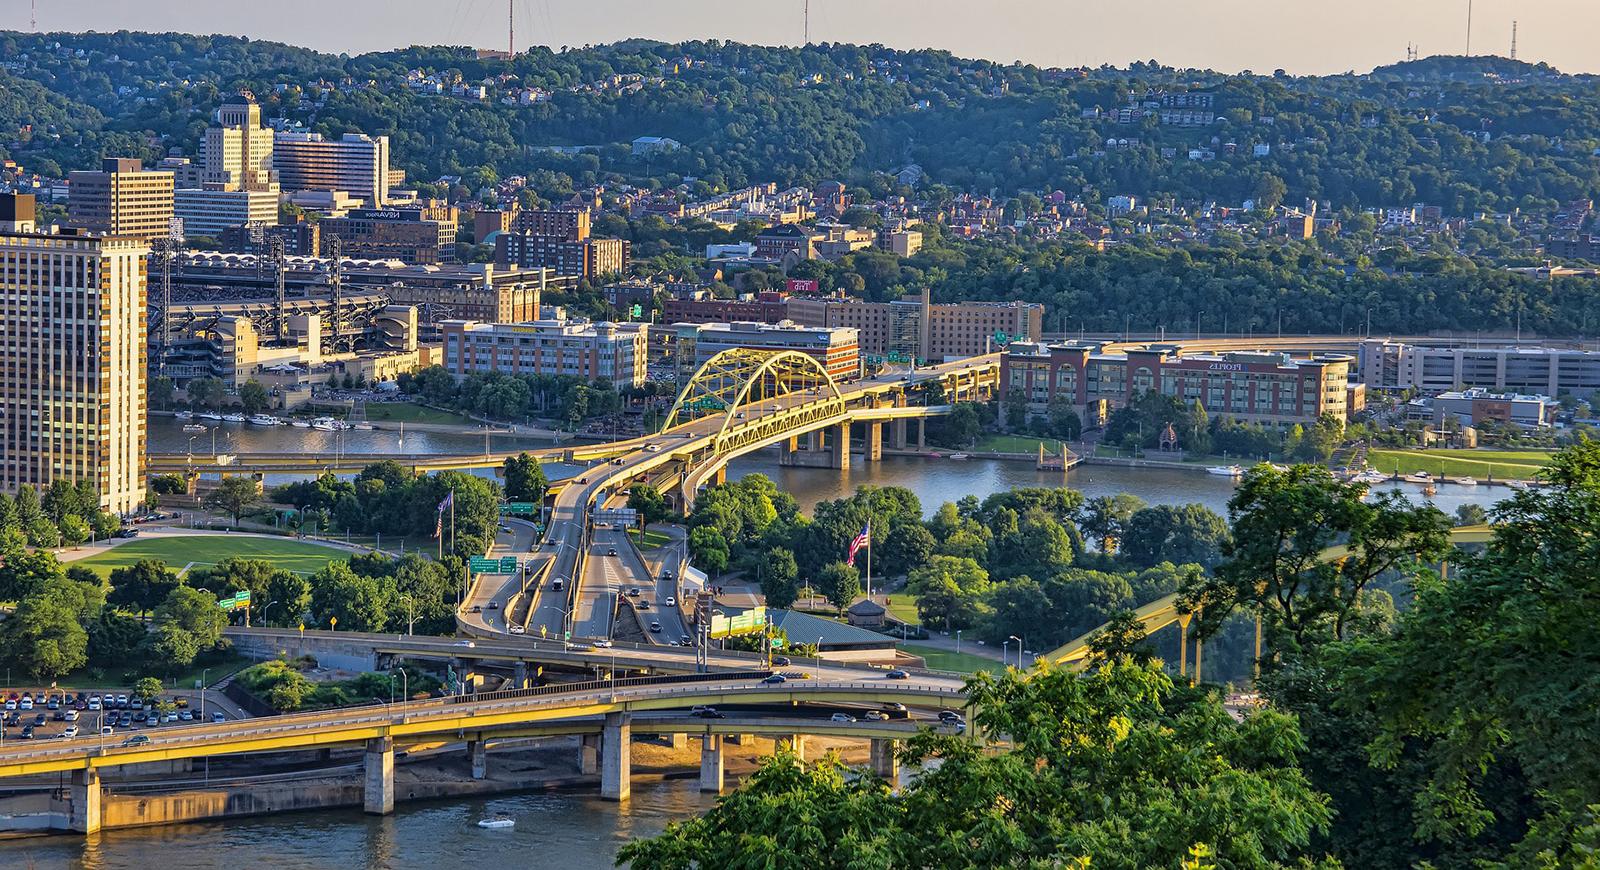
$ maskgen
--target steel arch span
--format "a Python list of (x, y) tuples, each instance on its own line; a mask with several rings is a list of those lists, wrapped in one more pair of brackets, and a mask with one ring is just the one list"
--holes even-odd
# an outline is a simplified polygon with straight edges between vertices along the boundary
[(844, 398), (834, 378), (814, 357), (795, 351), (779, 351), (733, 348), (716, 354), (698, 369), (681, 391), (662, 427), (662, 431), (702, 417), (720, 414), (724, 417), (718, 440), (733, 423), (740, 408), (750, 403), (771, 402), (773, 410), (805, 404), (819, 404), (838, 414), (844, 411)]

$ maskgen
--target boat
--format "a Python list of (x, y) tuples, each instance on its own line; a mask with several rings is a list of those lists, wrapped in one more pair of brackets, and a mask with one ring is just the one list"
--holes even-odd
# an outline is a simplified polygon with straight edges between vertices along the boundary
[(248, 417), (248, 422), (255, 425), (270, 426), (280, 425), (282, 421), (273, 416), (264, 414), (255, 414)]
[(296, 418), (290, 421), (290, 425), (296, 428), (303, 428), (307, 429), (311, 428), (311, 422), (302, 418)]
[(230, 413), (222, 415), (221, 419), (226, 422), (235, 423), (244, 423), (247, 419), (244, 414), (234, 413)]
[(1367, 470), (1359, 473), (1352, 478), (1353, 482), (1368, 484), (1380, 484), (1388, 480), (1388, 475), (1374, 470)]
[(1238, 477), (1242, 475), (1243, 469), (1237, 465), (1231, 465), (1227, 466), (1213, 466), (1206, 469), (1209, 474), (1220, 476), (1233, 477)]
[(1468, 476), (1466, 477), (1461, 477), (1454, 480), (1454, 483), (1461, 486), (1474, 487), (1478, 485), (1478, 481), (1472, 477)]
[(514, 827), (515, 823), (514, 819), (503, 816), (491, 816), (480, 820), (476, 823), (478, 827), (488, 829), (508, 829)]
[(964, 461), (970, 458), (969, 454), (963, 453), (950, 454), (948, 458), (952, 460)]
[(205, 432), (208, 427), (197, 423), (187, 423), (182, 428), (183, 431), (189, 433), (196, 433)]
[(338, 421), (330, 417), (319, 417), (313, 419), (310, 424), (311, 428), (323, 431), (337, 431), (339, 427)]
[(1437, 494), (1437, 489), (1436, 485), (1430, 482), (1422, 487), (1422, 493), (1427, 497), (1432, 497)]
[(175, 419), (184, 420), (192, 419), (194, 415), (192, 411), (184, 410), (175, 412)]
[(1422, 471), (1417, 471), (1407, 475), (1404, 479), (1409, 482), (1426, 484), (1433, 482), (1433, 478), (1428, 472)]
[(201, 412), (197, 415), (200, 419), (212, 421), (221, 421), (223, 418), (220, 413), (207, 411), (208, 412)]
[(374, 429), (374, 425), (369, 422), (359, 422), (354, 424), (351, 428), (358, 430), (368, 431)]
[(1530, 489), (1532, 485), (1528, 481), (1522, 480), (1514, 479), (1509, 481), (1508, 486), (1515, 490), (1524, 491)]

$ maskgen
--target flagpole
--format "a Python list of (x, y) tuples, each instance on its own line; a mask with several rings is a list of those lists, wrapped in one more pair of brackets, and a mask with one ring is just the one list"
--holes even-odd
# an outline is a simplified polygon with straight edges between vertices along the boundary
[(870, 602), (872, 598), (871, 591), (871, 571), (873, 546), (871, 536), (870, 519), (867, 524), (867, 536), (866, 547), (867, 551), (866, 570), (866, 598)]

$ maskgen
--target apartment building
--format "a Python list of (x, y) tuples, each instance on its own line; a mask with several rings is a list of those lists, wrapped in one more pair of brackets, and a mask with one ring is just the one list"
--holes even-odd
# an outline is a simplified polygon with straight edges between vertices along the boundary
[(94, 482), (102, 509), (128, 513), (140, 507), (145, 495), (147, 242), (137, 237), (90, 235), (72, 229), (56, 235), (37, 231), (34, 199), (31, 195), (0, 194), (0, 412), (0, 490), (12, 494), (25, 483), (43, 489), (57, 479)]
[(845, 297), (793, 296), (788, 299), (788, 318), (807, 326), (854, 328), (859, 332), (862, 352), (870, 356), (910, 360), (941, 361), (993, 352), (1013, 341), (1038, 341), (1042, 333), (1043, 306), (1035, 303), (1011, 302), (964, 302), (933, 304), (927, 291), (887, 303), (869, 302)]
[(474, 373), (495, 372), (532, 375), (565, 375), (591, 380), (607, 380), (621, 390), (638, 386), (646, 381), (647, 345), (645, 325), (564, 321), (535, 321), (524, 323), (485, 323), (474, 321), (445, 321), (443, 327), (443, 366), (458, 378)]
[(324, 245), (335, 235), (342, 239), (344, 255), (377, 259), (398, 259), (410, 264), (452, 263), (456, 261), (457, 209), (451, 206), (432, 204), (415, 208), (393, 209), (358, 209), (350, 211), (345, 217), (324, 219), (321, 223)]
[(1186, 356), (1176, 345), (1153, 345), (1124, 353), (1105, 353), (1097, 343), (1068, 342), (1057, 344), (1021, 342), (1010, 345), (1002, 355), (1001, 384), (1003, 400), (1020, 390), (1034, 414), (1044, 414), (1052, 398), (1065, 397), (1088, 426), (1102, 425), (1113, 409), (1126, 405), (1132, 397), (1154, 390), (1191, 404), (1197, 401), (1213, 416), (1280, 426), (1312, 424), (1325, 414), (1347, 422), (1349, 407), (1349, 374), (1355, 360), (1347, 355), (1323, 354), (1301, 360), (1279, 353), (1251, 352)]
[(1569, 393), (1586, 399), (1600, 391), (1600, 352), (1555, 347), (1418, 345), (1372, 338), (1362, 343), (1359, 364), (1360, 379), (1371, 389), (1398, 391), (1412, 389), (1427, 395), (1476, 387), (1494, 391), (1559, 397)]
[(315, 133), (276, 132), (273, 140), (272, 163), (282, 189), (289, 191), (344, 191), (364, 200), (369, 208), (381, 208), (388, 203), (390, 164), (390, 144), (387, 136), (374, 137), (358, 133), (346, 133), (333, 141)]
[(496, 262), (503, 267), (538, 268), (552, 269), (559, 275), (591, 279), (624, 273), (630, 260), (631, 244), (628, 240), (587, 238), (582, 240), (572, 240), (559, 236), (512, 232), (496, 236)]
[(837, 380), (851, 380), (860, 376), (862, 363), (857, 331), (849, 328), (825, 328), (803, 327), (785, 320), (777, 325), (751, 322), (678, 324), (675, 328), (677, 370), (679, 383), (684, 383), (697, 369), (719, 353), (736, 348), (776, 351), (798, 351), (814, 358)]
[(712, 322), (729, 323), (737, 321), (764, 323), (775, 323), (788, 319), (788, 297), (780, 291), (766, 291), (733, 299), (714, 298), (709, 291), (702, 290), (690, 295), (675, 295), (664, 300), (662, 322), (667, 323), (705, 323)]
[(174, 213), (174, 175), (170, 172), (144, 170), (139, 160), (127, 158), (106, 158), (100, 171), (74, 171), (69, 174), (68, 224), (98, 233), (136, 238), (146, 241), (168, 237)]

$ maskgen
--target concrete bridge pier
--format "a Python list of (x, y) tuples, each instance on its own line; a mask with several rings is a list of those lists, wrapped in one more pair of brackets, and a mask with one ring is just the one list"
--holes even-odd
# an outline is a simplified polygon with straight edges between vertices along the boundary
[(584, 734), (580, 736), (579, 759), (579, 772), (584, 775), (595, 775), (599, 770), (599, 761), (601, 734)]
[(889, 446), (894, 449), (904, 449), (907, 445), (907, 435), (908, 421), (903, 418), (890, 421), (889, 438)]
[(688, 734), (681, 732), (671, 733), (660, 735), (666, 744), (673, 749), (678, 750), (687, 749), (689, 737)]
[(917, 425), (917, 448), (926, 448), (927, 444), (926, 439), (926, 427), (927, 417), (920, 417), (916, 419)]
[(707, 734), (702, 737), (702, 750), (700, 768), (700, 791), (710, 793), (720, 794), (724, 788), (725, 778), (725, 767), (722, 749), (722, 736), (713, 734)]
[(829, 455), (829, 467), (844, 470), (850, 468), (850, 424), (846, 422), (835, 427), (831, 427), (827, 430), (827, 436)]
[(88, 835), (97, 834), (101, 828), (102, 817), (101, 798), (101, 783), (99, 769), (89, 768), (73, 772), (70, 777), (68, 822), (70, 830)]
[(865, 425), (864, 454), (864, 461), (871, 462), (881, 461), (882, 457), (883, 437), (883, 422), (870, 422)]
[(601, 797), (606, 800), (627, 801), (631, 794), (631, 716), (627, 713), (610, 713), (605, 716), (601, 746)]
[(805, 736), (801, 734), (794, 734), (779, 738), (777, 742), (777, 749), (786, 750), (792, 753), (801, 762), (805, 762)]
[(528, 666), (526, 661), (518, 661), (513, 664), (512, 683), (512, 687), (518, 689), (524, 689), (530, 687), (528, 676)]
[(473, 740), (468, 740), (467, 750), (471, 766), (471, 775), (474, 780), (481, 780), (486, 778), (487, 761), (486, 756), (486, 741), (480, 738)]
[(871, 769), (874, 775), (887, 781), (892, 788), (898, 788), (898, 775), (899, 771), (898, 760), (896, 755), (897, 741), (881, 738), (873, 738), (870, 742), (869, 756)]
[(394, 784), (394, 748), (392, 739), (386, 737), (367, 740), (364, 756), (365, 769), (363, 810), (368, 814), (387, 815), (393, 812), (395, 795)]

